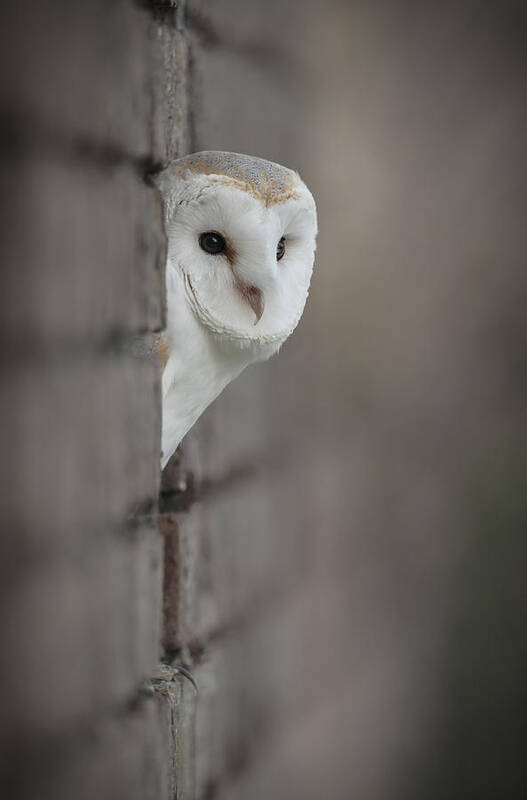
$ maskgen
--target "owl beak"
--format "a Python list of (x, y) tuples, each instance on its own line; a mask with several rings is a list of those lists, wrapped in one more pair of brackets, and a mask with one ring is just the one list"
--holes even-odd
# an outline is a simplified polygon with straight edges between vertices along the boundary
[(263, 294), (261, 290), (254, 286), (250, 286), (239, 282), (238, 287), (244, 299), (250, 306), (256, 317), (254, 325), (257, 325), (263, 315), (265, 304)]

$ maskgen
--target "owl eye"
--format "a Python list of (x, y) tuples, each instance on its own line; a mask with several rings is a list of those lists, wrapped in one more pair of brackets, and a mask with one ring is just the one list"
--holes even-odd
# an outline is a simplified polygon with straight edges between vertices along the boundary
[(199, 244), (202, 250), (209, 254), (216, 255), (225, 251), (227, 246), (224, 237), (220, 234), (213, 231), (201, 233), (199, 240)]
[(277, 245), (276, 256), (277, 261), (278, 261), (284, 256), (285, 252), (285, 238), (283, 237), (282, 236)]

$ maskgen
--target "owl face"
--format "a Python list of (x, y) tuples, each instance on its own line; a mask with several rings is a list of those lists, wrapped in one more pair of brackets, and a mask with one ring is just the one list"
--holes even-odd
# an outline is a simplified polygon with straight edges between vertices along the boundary
[(236, 154), (208, 152), (182, 158), (161, 174), (158, 184), (164, 196), (168, 240), (167, 285), (169, 293), (176, 274), (183, 285), (187, 302), (202, 324), (214, 335), (236, 344), (281, 344), (297, 325), (306, 301), (313, 265), (317, 224), (315, 204), (309, 191), (295, 172), (260, 159)]

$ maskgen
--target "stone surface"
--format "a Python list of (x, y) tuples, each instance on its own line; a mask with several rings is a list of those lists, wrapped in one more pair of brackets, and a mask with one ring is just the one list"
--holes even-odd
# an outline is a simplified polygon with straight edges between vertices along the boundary
[(192, 150), (193, 126), (193, 62), (190, 35), (185, 23), (185, 2), (179, 2), (175, 4), (151, 4), (155, 6), (151, 27), (151, 35), (153, 42), (152, 94), (153, 98), (152, 131), (152, 157), (155, 164), (164, 165)]
[(77, 557), (58, 551), (32, 563), (19, 565), (18, 571), (2, 582), (2, 623), (3, 637), (2, 682), (6, 696), (3, 703), (3, 722), (9, 738), (2, 743), (13, 752), (22, 744), (36, 750), (41, 739), (66, 736), (67, 732), (100, 716), (107, 710), (128, 700), (157, 662), (159, 643), (161, 572), (161, 543), (154, 525), (118, 535), (93, 535)]
[(16, 135), (15, 144), (40, 145), (59, 154), (79, 151), (83, 153), (98, 152), (101, 157), (109, 160), (130, 157), (144, 158), (150, 155), (151, 93), (149, 16), (130, 0), (116, 0), (110, 4), (100, 0), (88, 3), (67, 4), (52, 0), (45, 0), (30, 9), (12, 1), (4, 4), (2, 12), (2, 24), (6, 45), (2, 50), (0, 91), (4, 99), (4, 107)]
[(41, 749), (30, 762), (26, 760), (25, 765), (11, 761), (4, 786), (9, 796), (29, 800), (37, 796), (43, 800), (69, 800), (73, 797), (83, 800), (91, 800), (95, 797), (107, 800), (126, 798), (132, 800), (173, 800), (175, 795), (170, 790), (169, 766), (172, 755), (168, 746), (167, 719), (163, 705), (154, 697), (141, 697), (135, 704), (112, 716), (82, 730), (76, 731), (66, 739)]
[(159, 448), (158, 371), (151, 363), (108, 353), (105, 357), (86, 359), (73, 353), (66, 362), (54, 368), (47, 363), (20, 362), (11, 367), (2, 395), (2, 411), (10, 422), (3, 434), (4, 453), (10, 457), (0, 467), (5, 495), (3, 507), (6, 523), (18, 532), (16, 541), (5, 537), (0, 546), (6, 560), (11, 550), (14, 558), (47, 551), (58, 546), (68, 549), (79, 548), (102, 528), (122, 525), (130, 515), (155, 499), (159, 480), (158, 469)]
[(86, 348), (143, 329), (159, 329), (163, 322), (162, 261), (164, 252), (160, 205), (155, 189), (147, 186), (130, 164), (110, 168), (103, 163), (55, 159), (44, 154), (11, 161), (2, 167), (6, 199), (3, 222), (6, 257), (12, 266), (2, 278), (4, 289), (11, 299), (0, 324), (4, 340), (15, 352), (23, 348), (49, 348), (52, 354), (76, 346)]
[[(159, 20), (147, 6), (123, 0), (72, 5), (50, 0), (28, 10), (13, 2), (2, 4), (1, 21), (6, 44), (1, 53), (2, 133), (0, 168), (2, 175), (1, 377), (2, 455), (0, 470), (3, 533), (0, 545), (0, 612), (2, 718), (0, 740), (3, 753), (1, 781), (13, 798), (173, 798), (175, 791), (171, 722), (160, 699), (145, 699), (144, 682), (159, 660), (161, 640), (163, 545), (157, 526), (156, 509), (159, 486), (160, 418), (160, 366), (148, 354), (148, 336), (164, 326), (164, 237), (159, 196), (149, 182), (147, 172), (161, 157), (159, 119), (177, 142), (185, 141), (186, 56), (170, 20)], [(177, 84), (177, 98), (156, 89)], [(172, 62), (166, 55), (175, 41), (178, 49)], [(182, 110), (177, 120), (167, 106)]]

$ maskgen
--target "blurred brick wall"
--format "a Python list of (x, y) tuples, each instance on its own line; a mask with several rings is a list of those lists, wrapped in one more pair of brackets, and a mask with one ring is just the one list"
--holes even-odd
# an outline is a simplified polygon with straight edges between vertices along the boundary
[[(180, 777), (189, 795), (205, 799), (234, 796), (243, 781), (247, 798), (261, 789), (257, 771), (270, 762), (269, 747), (283, 733), (297, 729), (328, 692), (314, 650), (324, 648), (333, 635), (335, 592), (321, 592), (312, 575), (313, 537), (307, 477), (310, 459), (317, 457), (310, 442), (307, 383), (310, 379), (310, 342), (301, 326), (275, 359), (251, 368), (231, 385), (185, 438), (179, 455), (168, 467), (163, 479), (161, 504), (166, 560), (164, 649), (167, 663), (183, 663), (192, 670), (200, 687), (197, 702), (185, 704), (182, 713), (193, 734), (193, 774)], [(311, 76), (305, 59), (310, 36), (309, 4), (222, 2), (192, 2), (187, 11), (193, 37), (196, 149), (222, 149), (255, 154), (309, 172), (309, 155), (304, 150)], [(287, 789), (286, 782), (279, 789), (280, 798)]]
[[(9, 798), (213, 798), (261, 761), (262, 748), (305, 704), (313, 683), (306, 678), (307, 629), (315, 620), (313, 597), (305, 580), (308, 523), (300, 457), (304, 414), (295, 374), (310, 358), (305, 340), (283, 350), (280, 360), (250, 371), (196, 427), (163, 477), (159, 528), (159, 366), (149, 354), (153, 334), (164, 326), (163, 275), (164, 242), (159, 201), (147, 179), (148, 171), (193, 148), (221, 148), (252, 152), (301, 168), (305, 28), (277, 3), (262, 5), (153, 2), (94, 2), (72, 6), (49, 0), (29, 10), (13, 2), (3, 7), (2, 99), (3, 245), (2, 303), (3, 517), (1, 598), (2, 776)], [(184, 663), (194, 671), (201, 690), (197, 703), (190, 683), (172, 674), (169, 665)], [(287, 30), (296, 25), (296, 48), (287, 47)]]
[(523, 746), (525, 723), (525, 538), (526, 519), (525, 312), (526, 194), (524, 181), (526, 12), (519, 3), (482, 4), (474, 0), (453, 4), (356, 0), (250, 3), (224, 0), (191, 4), (198, 97), (195, 115), (196, 147), (256, 153), (298, 168), (317, 198), (321, 226), (313, 285), (303, 321), (277, 359), (250, 369), (223, 394), (186, 439), (173, 481), (182, 491), (165, 495), (166, 505), (188, 510), (165, 515), (163, 529), (179, 581), (166, 605), (165, 656), (194, 668), (201, 697), (185, 718), (194, 730), (196, 797), (229, 800), (449, 798), (521, 798), (527, 784)]
[(142, 356), (151, 334), (164, 326), (164, 241), (160, 201), (145, 177), (151, 167), (190, 149), (189, 53), (181, 9), (166, 3), (139, 4), (126, 0), (69, 3), (47, 0), (32, 5), (9, 2), (2, 5), (1, 93), (2, 253), (1, 295), (2, 445), (1, 479), (2, 535), (0, 542), (0, 659), (2, 798), (139, 798), (169, 798), (172, 737), (165, 700), (143, 699), (142, 684), (158, 661), (161, 623), (162, 547), (155, 511), (159, 487), (160, 379), (158, 364)]
[[(524, 633), (525, 426), (521, 348), (524, 310), (525, 193), (519, 170), (526, 124), (521, 103), (525, 16), (513, 2), (485, 11), (469, 0), (448, 11), (442, 4), (359, 0), (102, 2), (71, 5), (48, 1), (30, 8), (4, 3), (2, 66), (2, 411), (1, 495), (4, 531), (0, 544), (2, 743), (6, 797), (210, 800), (435, 797), (523, 797), (525, 784), (521, 739), (525, 662)], [(159, 366), (147, 355), (153, 333), (163, 327), (163, 238), (159, 202), (145, 177), (150, 169), (192, 149), (226, 149), (257, 154), (298, 168), (316, 195), (322, 225), (313, 289), (301, 326), (276, 359), (249, 369), (213, 405), (186, 438), (159, 485)], [(170, 671), (178, 663), (190, 667), (201, 688), (197, 700), (189, 682)]]

